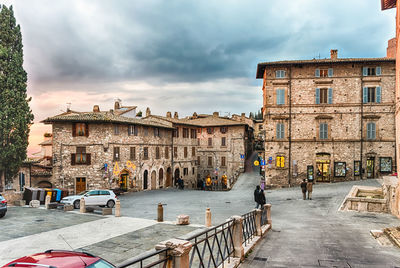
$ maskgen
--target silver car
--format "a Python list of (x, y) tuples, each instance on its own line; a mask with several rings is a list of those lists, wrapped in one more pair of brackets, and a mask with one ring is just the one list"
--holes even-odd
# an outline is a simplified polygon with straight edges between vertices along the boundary
[(84, 197), (85, 203), (85, 205), (92, 206), (90, 205), (101, 206), (106, 206), (110, 208), (114, 207), (114, 206), (116, 202), (117, 198), (113, 191), (109, 190), (88, 190), (90, 191), (85, 191), (80, 193), (77, 195), (68, 196), (63, 198), (59, 203), (72, 205), (77, 209), (81, 208), (80, 207), (80, 199)]
[(4, 217), (6, 215), (7, 209), (7, 202), (5, 198), (0, 194), (0, 218)]

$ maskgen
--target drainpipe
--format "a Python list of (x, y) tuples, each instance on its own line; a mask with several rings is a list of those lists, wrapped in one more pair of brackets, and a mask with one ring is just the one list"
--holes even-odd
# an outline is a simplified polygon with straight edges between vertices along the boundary
[(360, 90), (361, 94), (360, 95), (361, 103), (360, 110), (361, 108), (360, 115), (360, 169), (361, 167), (360, 174), (360, 180), (363, 179), (363, 172), (364, 168), (363, 163), (363, 68), (361, 65), (361, 74), (360, 79), (361, 83)]
[(291, 109), (292, 109), (291, 95), (292, 89), (291, 85), (292, 81), (292, 67), (290, 64), (289, 71), (289, 117), (288, 132), (289, 150), (289, 156), (288, 154), (289, 159), (288, 180), (288, 184), (290, 188), (291, 178), (291, 164), (292, 166), (291, 159), (291, 133), (292, 113)]

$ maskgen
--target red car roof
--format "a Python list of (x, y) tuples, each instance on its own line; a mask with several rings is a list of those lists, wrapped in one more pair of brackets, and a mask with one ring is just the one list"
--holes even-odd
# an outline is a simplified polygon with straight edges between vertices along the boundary
[[(90, 254), (71, 251), (62, 251), (50, 250), (45, 252), (23, 257), (6, 264), (3, 268), (8, 267), (46, 267), (42, 265), (55, 267), (60, 268), (77, 268), (84, 267), (88, 266), (101, 259)], [(15, 263), (22, 263), (20, 264), (14, 264)], [(21, 264), (25, 262), (27, 264)]]

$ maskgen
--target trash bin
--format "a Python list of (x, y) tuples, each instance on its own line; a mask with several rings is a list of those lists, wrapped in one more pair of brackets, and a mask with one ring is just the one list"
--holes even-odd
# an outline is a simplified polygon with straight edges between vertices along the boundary
[(24, 201), (25, 200), (27, 206), (29, 203), (32, 199), (33, 192), (33, 188), (27, 187), (26, 186), (24, 192), (23, 197)]
[(50, 189), (52, 190), (51, 197), (51, 201), (49, 202), (56, 202), (57, 200), (56, 201), (57, 197), (57, 191), (54, 189)]
[(60, 189), (61, 191), (61, 199), (63, 199), (63, 198), (68, 196), (69, 195), (69, 191), (66, 189)]
[(46, 196), (50, 196), (51, 199), (52, 193), (52, 189), (46, 188), (45, 189), (45, 199), (46, 197)]
[(59, 189), (54, 189), (54, 190), (56, 193), (56, 202), (59, 202), (61, 199), (62, 191)]
[(45, 203), (45, 199), (46, 193), (44, 189), (39, 188), (38, 191), (39, 189), (39, 200), (41, 204), (44, 204)]

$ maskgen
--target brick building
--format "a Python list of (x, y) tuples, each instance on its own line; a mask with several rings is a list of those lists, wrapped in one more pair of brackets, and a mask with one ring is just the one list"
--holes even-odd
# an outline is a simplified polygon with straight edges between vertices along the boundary
[[(47, 118), (43, 123), (52, 124), (53, 133), (53, 174), (52, 181), (55, 186), (65, 188), (73, 192), (79, 192), (86, 189), (119, 187), (125, 190), (136, 190), (157, 189), (174, 185), (176, 179), (182, 177), (186, 187), (196, 187), (197, 182), (209, 174), (220, 177), (226, 175), (232, 183), (243, 169), (241, 154), (244, 158), (246, 154), (249, 126), (244, 122), (240, 122), (230, 119), (207, 115), (179, 118), (176, 112), (172, 118), (170, 111), (165, 117), (151, 114), (150, 108), (146, 109), (146, 118), (136, 117), (136, 106), (121, 106), (119, 99), (114, 106), (114, 110), (102, 112), (96, 104), (91, 112), (78, 112), (69, 110), (65, 113), (52, 117)], [(208, 127), (214, 131), (210, 135), (207, 131)], [(210, 137), (213, 142), (209, 145)], [(212, 161), (208, 162), (211, 155)]]
[(263, 107), (265, 138), (266, 169), (265, 174), (266, 183), (270, 185), (286, 185), (298, 183), (307, 177), (326, 182), (367, 178), (375, 178), (392, 173), (395, 169), (395, 60), (391, 58), (337, 58), (337, 50), (331, 50), (331, 59), (321, 59), (268, 62), (257, 64), (257, 79), (263, 79)]

